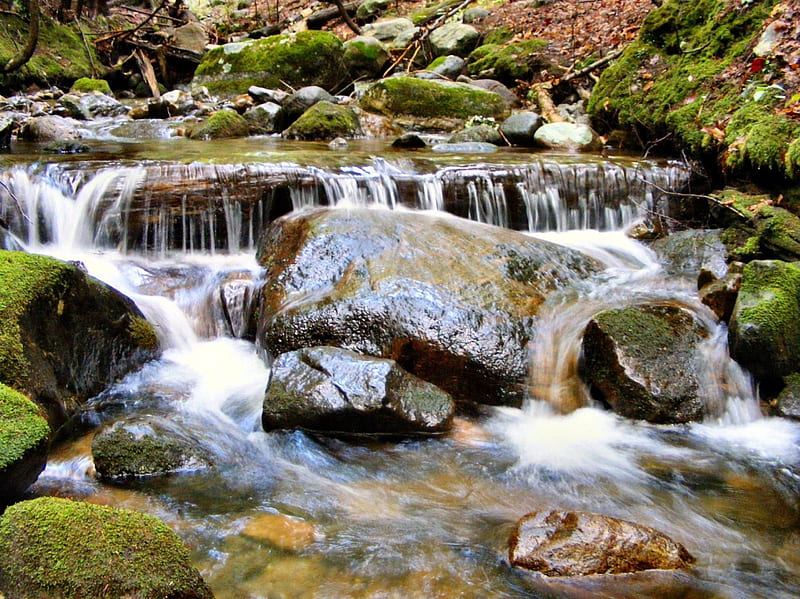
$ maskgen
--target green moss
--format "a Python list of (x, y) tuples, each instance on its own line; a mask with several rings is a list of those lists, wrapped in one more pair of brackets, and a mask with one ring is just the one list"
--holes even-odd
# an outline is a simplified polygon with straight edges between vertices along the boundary
[(203, 459), (193, 451), (189, 445), (178, 440), (151, 434), (146, 434), (138, 437), (123, 428), (116, 428), (108, 432), (96, 435), (92, 443), (92, 455), (98, 474), (104, 478), (118, 478), (164, 474), (176, 471), (194, 464), (204, 463)]
[(126, 510), (55, 498), (46, 497), (19, 503), (8, 508), (0, 520), (0, 591), (11, 597), (111, 598), (127, 596), (146, 597), (152, 599), (176, 599), (211, 598), (211, 593), (196, 570), (189, 563), (188, 551), (175, 534), (161, 521), (155, 517)]
[(246, 119), (237, 113), (231, 110), (220, 110), (212, 114), (208, 120), (194, 128), (189, 136), (193, 139), (210, 140), (224, 138), (246, 137), (249, 133), (249, 128)]
[(159, 347), (159, 339), (152, 325), (146, 319), (139, 317), (133, 317), (129, 324), (129, 330), (131, 337), (137, 346), (143, 349), (156, 351)]
[(786, 169), (790, 177), (796, 181), (800, 181), (800, 135), (790, 143), (785, 155), (785, 161)]
[(360, 133), (360, 125), (358, 117), (353, 110), (346, 106), (338, 105), (322, 100), (304, 112), (282, 135), (287, 138), (305, 140), (327, 140), (339, 137), (352, 137)]
[(107, 95), (113, 94), (107, 80), (101, 79), (94, 79), (86, 77), (82, 77), (75, 81), (72, 86), (71, 91), (82, 92), (90, 92), (97, 91)]
[(511, 40), (514, 36), (514, 32), (510, 29), (504, 26), (494, 28), (487, 32), (484, 38), (484, 44), (503, 44)]
[(547, 63), (542, 56), (542, 52), (547, 46), (547, 42), (539, 39), (529, 39), (521, 41), (508, 43), (503, 45), (486, 47), (478, 53), (474, 52), (470, 55), (470, 62), (468, 66), (468, 73), (474, 77), (483, 77), (490, 76), (508, 84), (514, 84), (521, 80), (530, 80), (536, 72), (546, 67)]
[(22, 394), (0, 383), (0, 472), (24, 457), (30, 451), (48, 442), (50, 430), (46, 421), (35, 404)]
[(453, 7), (459, 4), (461, 0), (445, 0), (441, 2), (435, 2), (411, 14), (409, 18), (417, 27), (425, 24), (437, 17), (445, 14)]

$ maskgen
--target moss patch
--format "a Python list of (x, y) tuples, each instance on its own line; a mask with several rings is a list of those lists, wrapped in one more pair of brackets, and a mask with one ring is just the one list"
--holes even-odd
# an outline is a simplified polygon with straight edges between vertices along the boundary
[(15, 462), (21, 459), (30, 451), (48, 442), (50, 430), (38, 407), (30, 400), (18, 392), (0, 383), (0, 473)]
[(133, 317), (130, 322), (129, 327), (129, 332), (131, 337), (137, 345), (143, 349), (155, 351), (159, 348), (159, 341), (154, 328), (146, 319), (139, 317)]
[(546, 48), (548, 42), (538, 39), (531, 39), (500, 45), (483, 46), (475, 50), (470, 56), (468, 71), (472, 77), (488, 77), (495, 78), (508, 85), (515, 85), (521, 80), (530, 80), (535, 73), (547, 67), (548, 63), (543, 57), (542, 51)]
[(237, 113), (231, 110), (221, 110), (216, 112), (206, 121), (197, 126), (192, 130), (190, 135), (191, 139), (209, 140), (225, 138), (246, 137), (249, 133), (249, 127), (246, 119)]
[(109, 83), (103, 79), (94, 79), (86, 77), (82, 77), (75, 81), (72, 86), (71, 91), (80, 92), (90, 92), (97, 91), (110, 96), (112, 93)]
[(283, 137), (291, 139), (308, 140), (327, 140), (339, 137), (352, 137), (360, 133), (360, 125), (358, 117), (349, 107), (334, 104), (325, 100), (316, 104), (307, 110), (283, 133)]
[(131, 511), (48, 497), (20, 503), (10, 507), (0, 519), (0, 591), (11, 597), (113, 598), (127, 596), (146, 597), (152, 599), (190, 599), (211, 598), (212, 594), (195, 568), (190, 565), (188, 551), (173, 532), (157, 518)]

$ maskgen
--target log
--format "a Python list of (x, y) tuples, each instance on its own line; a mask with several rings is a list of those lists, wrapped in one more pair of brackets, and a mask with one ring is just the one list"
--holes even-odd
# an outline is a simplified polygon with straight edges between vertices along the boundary
[(550, 84), (546, 83), (537, 83), (532, 86), (532, 90), (535, 94), (536, 101), (539, 107), (541, 116), (550, 123), (560, 122), (564, 122), (567, 120), (559, 114), (551, 97), (549, 91)]
[[(341, 16), (340, 8), (333, 6), (315, 12), (306, 18), (306, 24), (309, 30), (319, 30), (330, 21)], [(363, 0), (354, 0), (343, 5), (346, 12), (352, 16), (354, 16), (359, 6), (362, 4)]]
[(160, 97), (160, 92), (158, 87), (158, 83), (153, 66), (149, 59), (141, 48), (136, 51), (135, 57), (141, 73), (153, 97), (158, 98)]

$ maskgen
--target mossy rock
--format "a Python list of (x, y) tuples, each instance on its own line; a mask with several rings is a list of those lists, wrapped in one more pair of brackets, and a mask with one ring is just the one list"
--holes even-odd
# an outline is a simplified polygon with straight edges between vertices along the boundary
[(48, 257), (0, 250), (0, 381), (24, 393), (45, 408), (51, 426), (54, 430), (75, 412), (80, 404), (157, 354), (158, 344), (155, 332), (132, 301), (113, 289), (90, 277), (80, 267)]
[(234, 111), (230, 110), (219, 110), (210, 116), (209, 119), (195, 127), (190, 134), (190, 139), (209, 140), (227, 138), (245, 137), (249, 135), (249, 125), (245, 118)]
[(501, 45), (495, 44), (481, 46), (471, 53), (469, 58), (468, 73), (474, 78), (491, 78), (499, 80), (507, 85), (515, 85), (521, 80), (529, 80), (538, 72), (549, 67), (550, 63), (544, 56), (543, 51), (547, 46), (547, 41), (535, 38), (526, 40), (506, 43)]
[(305, 31), (294, 34), (283, 34), (252, 41), (229, 44), (215, 48), (206, 53), (196, 71), (192, 86), (205, 85), (211, 92), (237, 94), (246, 92), (250, 86), (277, 88), (286, 85), (296, 88), (314, 85), (330, 90), (343, 82), (343, 46), (341, 40), (331, 32), (317, 31)]
[(288, 139), (309, 140), (329, 140), (339, 137), (353, 137), (359, 135), (361, 131), (358, 117), (351, 108), (326, 101), (322, 101), (317, 103), (304, 112), (290, 127), (283, 132), (283, 137)]
[(729, 329), (729, 343), (731, 356), (762, 381), (773, 382), (779, 378), (800, 370), (800, 263), (778, 261), (759, 260), (748, 263), (744, 268), (741, 284)]
[(50, 429), (39, 408), (22, 394), (0, 383), (0, 506), (20, 496), (36, 479), (45, 466), (49, 442)]
[[(19, 69), (13, 72), (0, 75), (0, 91), (14, 91), (33, 85), (45, 88), (54, 85), (66, 87), (72, 82), (83, 77), (92, 77), (93, 65), (100, 65), (94, 46), (90, 44), (91, 61), (87, 54), (87, 50), (78, 32), (70, 25), (59, 24), (45, 15), (40, 16), (40, 31), (36, 49), (31, 59)], [(14, 15), (4, 14), (0, 16), (0, 63), (5, 63), (17, 53), (21, 41), (27, 37), (29, 26), (27, 22)]]
[(118, 599), (135, 597), (139, 599), (211, 599), (213, 595), (197, 570), (190, 564), (188, 551), (177, 536), (159, 518), (127, 510), (50, 497), (45, 497), (19, 503), (8, 508), (0, 520), (0, 593), (11, 599), (36, 598), (47, 599)]
[(108, 95), (113, 95), (108, 81), (101, 79), (94, 79), (86, 77), (83, 77), (76, 80), (71, 87), (71, 91), (76, 92), (92, 92), (96, 91)]
[(377, 38), (366, 36), (358, 36), (344, 43), (343, 61), (348, 73), (353, 77), (375, 77), (380, 75), (389, 58), (389, 53), (381, 42)]
[(409, 77), (398, 77), (381, 80), (368, 88), (361, 100), (361, 105), (364, 109), (397, 118), (408, 118), (424, 125), (428, 123), (435, 129), (437, 124), (446, 123), (450, 125), (439, 128), (448, 128), (473, 116), (493, 117), (499, 120), (509, 116), (509, 107), (500, 95), (477, 87), (461, 83), (425, 80)]

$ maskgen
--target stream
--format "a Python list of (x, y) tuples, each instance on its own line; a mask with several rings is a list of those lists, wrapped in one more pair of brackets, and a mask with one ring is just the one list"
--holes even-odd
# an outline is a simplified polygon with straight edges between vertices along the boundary
[[(696, 278), (670, 275), (650, 248), (627, 237), (622, 231), (668, 201), (665, 191), (680, 188), (690, 174), (680, 163), (511, 151), (479, 156), (397, 152), (374, 140), (352, 143), (348, 151), (333, 152), (324, 145), (259, 139), (207, 142), (172, 139), (167, 128), (136, 144), (109, 133), (92, 140), (90, 155), (44, 158), (35, 145), (21, 145), (0, 158), (0, 212), (25, 250), (83, 262), (89, 272), (132, 298), (158, 331), (164, 355), (92, 399), (51, 456), (33, 491), (143, 511), (161, 517), (186, 543), (196, 564), (218, 599), (462, 597), (606, 598), (791, 598), (800, 596), (800, 536), (797, 487), (800, 470), (800, 424), (762, 416), (752, 379), (728, 358), (725, 329), (697, 299)], [(344, 440), (300, 431), (263, 432), (260, 411), (269, 375), (269, 357), (242, 335), (249, 294), (263, 275), (254, 257), (257, 236), (272, 218), (314, 205), (437, 212), (519, 230), (588, 253), (606, 267), (598, 277), (547, 300), (530, 351), (532, 364), (528, 398), (522, 408), (487, 408), (481, 417), (458, 417), (452, 433), (432, 438)], [(594, 405), (578, 375), (580, 340), (587, 321), (600, 310), (648, 301), (682, 306), (709, 331), (701, 393), (713, 416), (703, 423), (665, 426), (627, 420)], [(592, 511), (652, 526), (685, 545), (698, 560), (689, 571), (549, 580), (507, 565), (507, 538), (515, 522), (529, 511), (550, 509)], [(111, 484), (96, 480), (89, 447), (95, 430), (122, 420), (134, 427), (161, 427), (203, 449), (216, 466)]]

